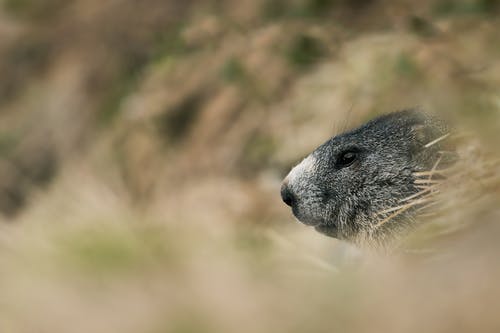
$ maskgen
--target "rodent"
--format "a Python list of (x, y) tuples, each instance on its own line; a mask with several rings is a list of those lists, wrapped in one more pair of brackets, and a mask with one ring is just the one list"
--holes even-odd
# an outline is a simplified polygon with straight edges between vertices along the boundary
[(422, 187), (416, 184), (416, 174), (435, 169), (452, 162), (453, 158), (443, 158), (443, 142), (449, 132), (448, 126), (441, 120), (420, 110), (409, 109), (383, 115), (370, 121), (355, 129), (333, 137), (320, 146), (291, 170), (284, 180), (281, 187), (281, 197), (286, 204), (291, 207), (295, 217), (305, 225), (312, 226), (319, 232), (332, 237), (357, 243), (365, 241), (381, 241), (392, 238), (413, 226), (415, 214), (420, 205), (412, 204), (405, 206), (405, 202), (416, 203)]

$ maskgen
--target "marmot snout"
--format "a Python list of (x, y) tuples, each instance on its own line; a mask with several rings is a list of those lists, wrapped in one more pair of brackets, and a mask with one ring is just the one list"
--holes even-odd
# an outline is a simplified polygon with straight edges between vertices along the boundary
[(350, 240), (382, 238), (397, 231), (405, 230), (411, 224), (415, 209), (407, 209), (388, 221), (383, 220), (389, 217), (392, 208), (400, 206), (402, 201), (417, 194), (420, 190), (415, 184), (415, 173), (435, 168), (442, 160), (441, 144), (438, 139), (448, 134), (443, 123), (419, 111), (413, 110), (406, 110), (385, 115), (375, 119), (352, 131), (333, 137), (314, 151), (300, 163), (292, 169), (283, 182), (281, 189), (281, 195), (284, 202), (292, 208), (293, 213), (298, 220), (322, 233), (335, 238)]

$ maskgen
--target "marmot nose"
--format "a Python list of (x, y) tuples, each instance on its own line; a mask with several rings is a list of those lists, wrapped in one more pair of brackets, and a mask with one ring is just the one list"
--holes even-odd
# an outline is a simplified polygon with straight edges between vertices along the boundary
[(283, 183), (283, 184), (281, 187), (281, 196), (284, 203), (289, 206), (292, 207), (296, 200), (296, 198), (289, 188), (287, 183)]

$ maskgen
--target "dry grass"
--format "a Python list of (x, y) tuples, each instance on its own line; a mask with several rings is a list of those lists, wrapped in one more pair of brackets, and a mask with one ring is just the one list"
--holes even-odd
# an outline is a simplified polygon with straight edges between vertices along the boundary
[[(498, 8), (497, 1), (423, 2), (415, 3), (379, 1), (360, 3), (359, 9), (346, 2), (295, 1), (284, 9), (264, 1), (216, 2), (145, 1), (138, 5), (75, 0), (61, 7), (53, 0), (45, 6), (26, 0), (0, 2), (0, 53), (5, 75), (0, 84), (0, 202), (13, 204), (0, 223), (0, 332), (8, 332), (426, 332), (499, 332), (499, 309), (500, 161), (498, 156), (500, 59)], [(436, 167), (415, 174), (421, 192), (402, 201), (401, 205), (383, 213), (381, 224), (417, 204), (422, 211), (416, 229), (387, 254), (361, 250), (318, 234), (295, 222), (279, 197), (279, 182), (292, 164), (335, 133), (380, 113), (417, 105), (451, 120), (454, 135), (440, 140), (456, 140), (460, 160), (451, 168)]]

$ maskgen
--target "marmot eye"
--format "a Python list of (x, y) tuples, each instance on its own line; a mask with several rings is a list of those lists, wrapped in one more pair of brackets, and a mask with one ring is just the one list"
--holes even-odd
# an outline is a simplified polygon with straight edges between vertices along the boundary
[(341, 153), (338, 158), (337, 163), (339, 167), (346, 167), (351, 165), (356, 160), (358, 156), (357, 152), (353, 151), (346, 151), (342, 153)]

